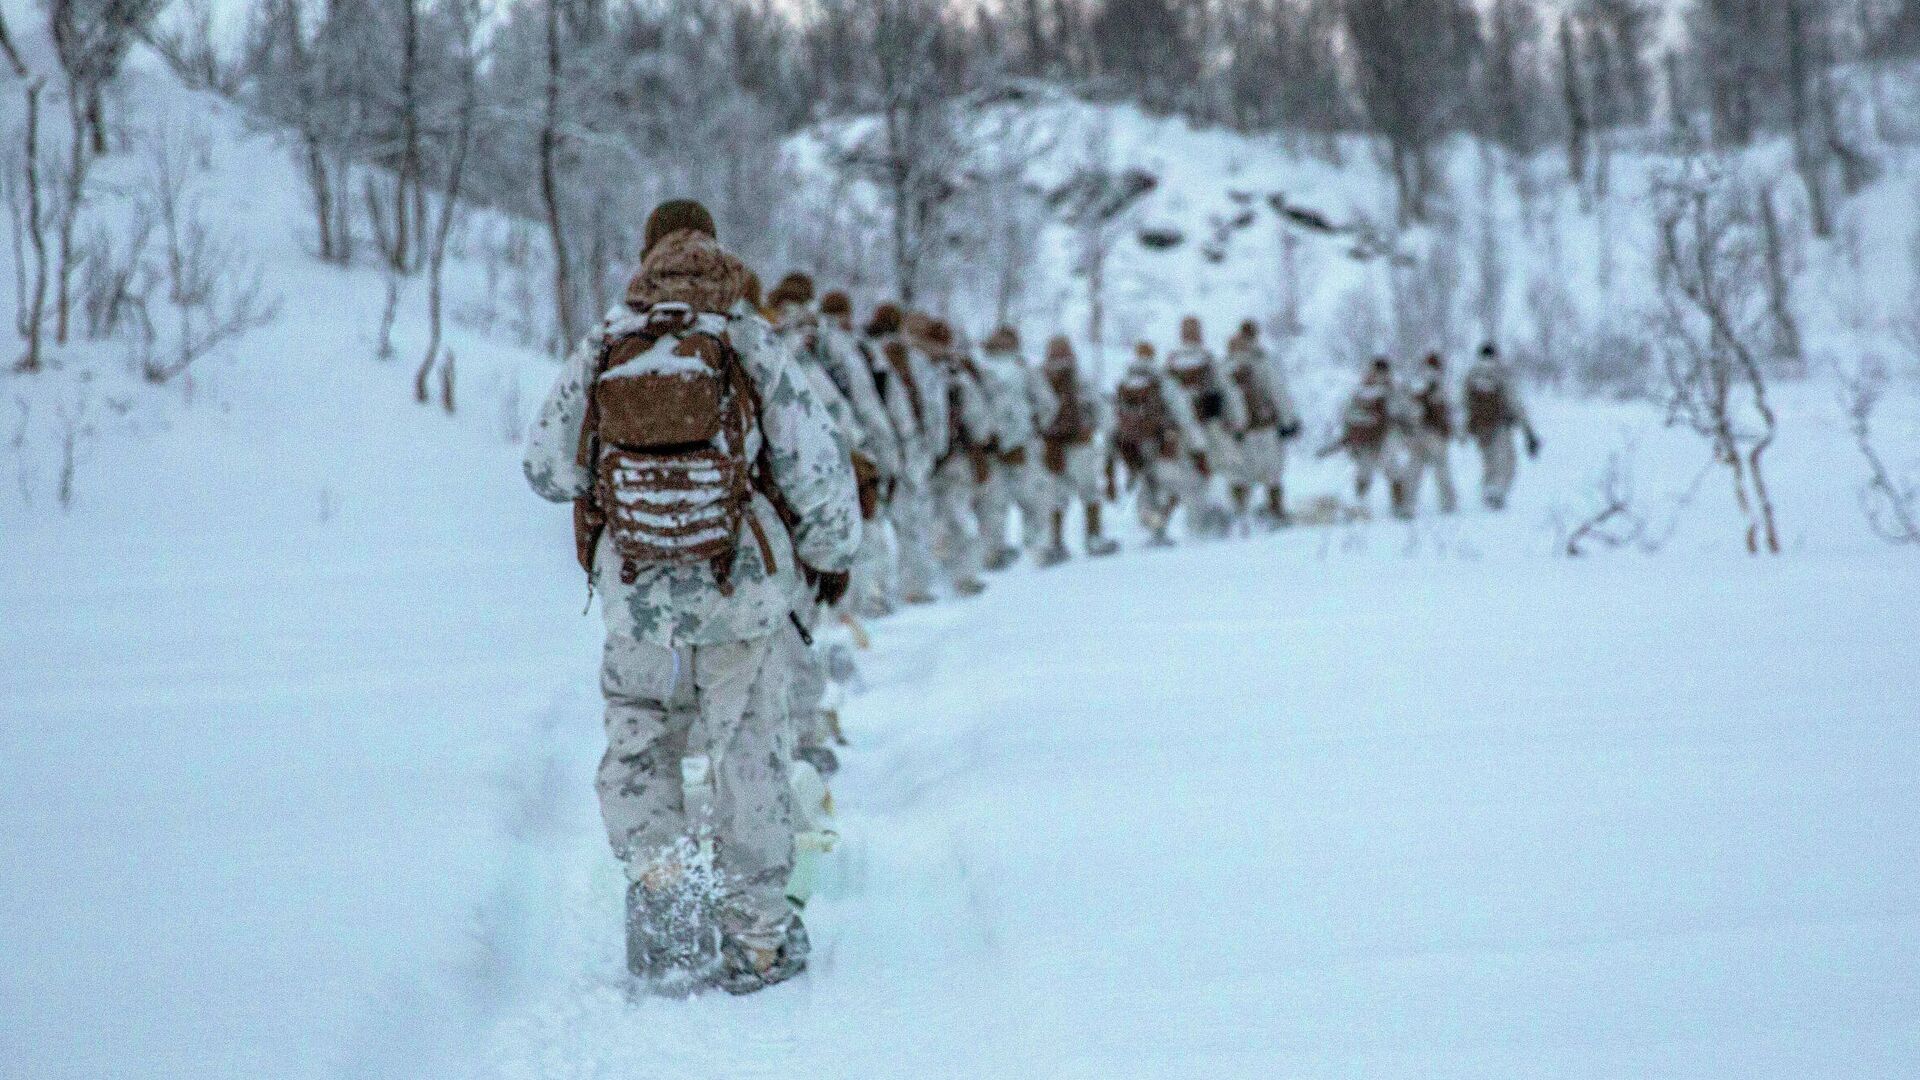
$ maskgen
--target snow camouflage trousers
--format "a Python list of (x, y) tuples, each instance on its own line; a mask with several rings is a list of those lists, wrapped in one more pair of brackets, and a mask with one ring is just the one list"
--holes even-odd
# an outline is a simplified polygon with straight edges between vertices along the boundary
[(1500, 509), (1504, 507), (1514, 482), (1517, 466), (1517, 453), (1513, 426), (1504, 425), (1491, 436), (1476, 440), (1482, 460), (1482, 499), (1489, 508)]
[(933, 500), (939, 552), (949, 581), (956, 584), (977, 579), (984, 560), (981, 527), (975, 512), (974, 498), (976, 489), (971, 465), (963, 455), (956, 455), (941, 466), (933, 480)]
[(983, 543), (988, 555), (1007, 547), (1008, 526), (1012, 511), (1017, 506), (1021, 515), (1021, 546), (1030, 551), (1044, 546), (1048, 536), (1048, 513), (1052, 506), (1047, 473), (1040, 461), (1040, 450), (1037, 444), (1030, 448), (1025, 462), (1014, 464), (1002, 460), (994, 462), (987, 482), (979, 487), (975, 496), (975, 506)]
[(1435, 482), (1441, 513), (1452, 513), (1457, 507), (1457, 496), (1449, 461), (1449, 440), (1439, 433), (1423, 428), (1410, 438), (1411, 456), (1410, 460), (1411, 472), (1407, 487), (1408, 513), (1414, 509), (1427, 476), (1431, 474)]
[(898, 589), (902, 597), (930, 596), (937, 571), (931, 550), (934, 516), (932, 495), (928, 488), (901, 484), (887, 510), (893, 530), (897, 552)]
[(788, 766), (794, 749), (787, 709), (789, 673), (772, 637), (674, 649), (630, 637), (608, 636), (601, 675), (608, 745), (596, 779), (603, 818), (614, 853), (635, 873), (680, 845), (690, 830), (681, 788), (681, 758), (704, 749), (713, 760), (715, 864), (721, 876), (730, 930), (745, 937), (778, 936), (791, 916), (784, 890), (794, 861), (793, 808)]
[(853, 568), (848, 601), (856, 612), (865, 615), (874, 615), (891, 609), (898, 601), (898, 566), (897, 547), (891, 524), (884, 515), (865, 523)]
[(1277, 428), (1269, 427), (1249, 432), (1241, 437), (1238, 445), (1239, 467), (1234, 479), (1238, 483), (1254, 487), (1282, 485), (1284, 479), (1286, 446)]

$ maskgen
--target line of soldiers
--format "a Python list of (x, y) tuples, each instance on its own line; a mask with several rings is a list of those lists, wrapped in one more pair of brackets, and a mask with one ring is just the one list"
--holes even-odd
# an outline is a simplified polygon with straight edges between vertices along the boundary
[(1491, 511), (1504, 509), (1517, 472), (1516, 433), (1522, 438), (1528, 457), (1537, 457), (1542, 444), (1531, 423), (1516, 384), (1493, 343), (1485, 344), (1462, 382), (1461, 406), (1457, 409), (1448, 390), (1444, 361), (1438, 353), (1428, 354), (1416, 378), (1405, 382), (1395, 377), (1390, 359), (1377, 356), (1344, 407), (1339, 435), (1319, 453), (1323, 457), (1345, 452), (1355, 464), (1355, 495), (1364, 506), (1376, 476), (1386, 477), (1392, 514), (1403, 519), (1413, 518), (1426, 478), (1432, 477), (1441, 513), (1454, 513), (1458, 501), (1449, 460), (1449, 447), (1457, 438), (1473, 442), (1482, 458), (1482, 500)]
[[(1282, 370), (1247, 322), (1216, 358), (1191, 316), (1163, 365), (1144, 343), (1111, 397), (1092, 385), (1067, 338), (1054, 337), (1034, 364), (1013, 327), (998, 327), (976, 346), (942, 320), (883, 302), (858, 320), (848, 296), (791, 273), (763, 298), (756, 275), (720, 245), (711, 215), (696, 203), (676, 199), (655, 209), (627, 295), (568, 357), (529, 435), (523, 468), (542, 497), (573, 504), (577, 558), (601, 600), (607, 629), (600, 674), (608, 745), (595, 780), (611, 849), (627, 870), (627, 960), (638, 990), (680, 994), (711, 986), (748, 994), (802, 972), (811, 949), (801, 917), (816, 855), (833, 842), (825, 781), (837, 768), (837, 698), (860, 683), (851, 648), (865, 636), (861, 618), (984, 589), (983, 575), (1030, 555), (1042, 567), (1069, 559), (1067, 520), (1078, 505), (1088, 557), (1116, 552), (1101, 512), (1126, 486), (1154, 544), (1166, 544), (1177, 511), (1196, 537), (1289, 520), (1284, 483), (1288, 446), (1303, 430)], [(1445, 473), (1445, 438), (1430, 439), (1385, 364), (1371, 370), (1347, 412), (1342, 441), (1360, 469), (1360, 494), (1384, 468), (1401, 505), (1424, 475), (1400, 459)], [(1491, 351), (1467, 381), (1468, 432), (1486, 433), (1490, 506), (1502, 501), (1513, 472), (1512, 426), (1538, 444)]]

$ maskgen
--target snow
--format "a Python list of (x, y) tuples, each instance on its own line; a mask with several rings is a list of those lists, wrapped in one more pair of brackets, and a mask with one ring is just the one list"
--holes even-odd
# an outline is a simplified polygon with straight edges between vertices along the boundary
[[(463, 409), (455, 418), (411, 402), (410, 364), (372, 360), (384, 285), (375, 271), (320, 268), (300, 251), (300, 190), (282, 152), (219, 106), (146, 83), (151, 107), (208, 117), (218, 203), (286, 300), (278, 323), (197, 366), (192, 386), (155, 391), (73, 349), (58, 370), (0, 387), (31, 402), (35, 441), (7, 462), (37, 498), (0, 506), (0, 1074), (25, 1078), (535, 1078), (691, 1076), (1246, 1077), (1868, 1077), (1920, 1071), (1920, 718), (1913, 689), (1920, 565), (1868, 536), (1853, 500), (1858, 469), (1825, 383), (1784, 384), (1774, 470), (1787, 555), (1753, 561), (1703, 447), (1648, 408), (1537, 393), (1530, 405), (1547, 445), (1506, 514), (1336, 526), (1146, 553), (1054, 569), (1003, 574), (985, 596), (877, 622), (834, 791), (839, 837), (808, 912), (815, 963), (799, 981), (751, 998), (628, 1002), (621, 986), (620, 872), (607, 853), (591, 790), (599, 752), (598, 618), (584, 617), (566, 513), (529, 494), (508, 439), (558, 368), (472, 325), (454, 324)], [(1557, 556), (1610, 452), (1628, 440), (1663, 550)], [(99, 425), (69, 514), (50, 505), (51, 448), (38, 425), (84, 394)], [(1196, 188), (1247, 144), (1124, 121), (1116, 140), (1164, 154)], [(1324, 425), (1350, 370), (1294, 355), (1301, 409)], [(1194, 292), (1143, 287), (1135, 318), (1165, 341)], [(1914, 388), (1900, 384), (1884, 427), (1894, 457), (1915, 461)], [(1296, 461), (1295, 505), (1340, 486), (1339, 463)], [(480, 266), (455, 261), (450, 308), (492, 294)], [(409, 290), (395, 338), (403, 359), (422, 347), (421, 296)], [(1329, 166), (1303, 165), (1331, 200), (1378, 195)], [(1868, 278), (1890, 281), (1901, 235), (1872, 236)], [(1865, 196), (1859, 212), (1911, 213), (1897, 180)], [(1262, 296), (1258, 270), (1237, 271), (1214, 296)], [(1809, 336), (1835, 352), (1859, 343), (1818, 319)], [(1453, 466), (1471, 492), (1471, 453)]]

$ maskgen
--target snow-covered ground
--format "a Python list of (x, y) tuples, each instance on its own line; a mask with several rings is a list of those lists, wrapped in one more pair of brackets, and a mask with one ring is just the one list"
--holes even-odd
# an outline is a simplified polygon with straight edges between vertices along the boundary
[[(455, 327), (463, 411), (453, 419), (409, 400), (420, 297), (405, 297), (395, 364), (372, 360), (381, 278), (317, 267), (300, 249), (300, 191), (274, 144), (210, 103), (149, 83), (143, 101), (209, 125), (208, 193), (284, 302), (279, 321), (196, 368), (192, 390), (143, 388), (108, 358), (70, 349), (42, 376), (0, 376), (0, 395), (30, 401), (34, 438), (5, 460), (35, 500), (0, 499), (0, 1077), (99, 1078), (1050, 1077), (1895, 1077), (1920, 1068), (1920, 715), (1912, 675), (1920, 646), (1920, 565), (1870, 538), (1853, 503), (1858, 468), (1823, 382), (1785, 385), (1774, 479), (1787, 555), (1748, 559), (1719, 474), (1680, 506), (1706, 456), (1649, 408), (1542, 396), (1534, 407), (1547, 447), (1507, 514), (1310, 529), (1003, 576), (986, 596), (878, 623), (836, 798), (844, 841), (809, 912), (817, 953), (806, 977), (755, 998), (628, 1003), (620, 989), (619, 887), (590, 792), (600, 748), (596, 617), (584, 617), (565, 513), (530, 496), (503, 428), (533, 404), (552, 365), (466, 324)], [(1636, 440), (1636, 489), (1665, 547), (1569, 561), (1555, 537), (1586, 511), (1608, 451)], [(93, 424), (69, 514), (51, 507), (49, 422), (84, 398)], [(1350, 373), (1300, 356), (1302, 401), (1317, 424)], [(1889, 454), (1912, 465), (1914, 388), (1895, 385)], [(1336, 462), (1298, 468), (1295, 504), (1340, 488)], [(1248, 255), (1221, 289), (1252, 302), (1267, 271)], [(487, 291), (480, 267), (454, 268), (455, 307)], [(1193, 295), (1173, 290), (1140, 318), (1168, 327)], [(1898, 206), (1891, 181), (1862, 206)]]

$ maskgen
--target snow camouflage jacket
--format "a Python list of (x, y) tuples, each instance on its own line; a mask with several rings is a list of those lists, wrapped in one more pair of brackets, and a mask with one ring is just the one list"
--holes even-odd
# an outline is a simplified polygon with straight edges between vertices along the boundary
[[(766, 497), (756, 492), (749, 507), (773, 545), (776, 566), (767, 568), (756, 543), (741, 542), (734, 563), (731, 595), (724, 595), (706, 566), (642, 565), (635, 583), (623, 585), (610, 534), (601, 536), (594, 575), (609, 634), (649, 641), (667, 647), (720, 644), (768, 636), (784, 626), (790, 612), (810, 602), (799, 563), (827, 572), (849, 569), (860, 541), (861, 520), (852, 469), (844, 443), (804, 369), (763, 319), (742, 303), (731, 311), (728, 336), (762, 402), (758, 428), (750, 434), (750, 449), (767, 440), (772, 479), (799, 519), (791, 535)], [(523, 470), (535, 491), (548, 500), (567, 503), (586, 491), (593, 477), (575, 462), (590, 376), (609, 325), (629, 312), (621, 305), (583, 341), (566, 362), (529, 435)]]
[(1301, 421), (1288, 387), (1284, 372), (1276, 358), (1258, 345), (1235, 344), (1227, 349), (1228, 379), (1228, 394), (1241, 400), (1241, 410), (1250, 425), (1255, 426), (1263, 407), (1258, 403), (1247, 400), (1247, 388), (1243, 386), (1241, 372), (1247, 372), (1245, 377), (1254, 392), (1262, 394), (1277, 414), (1273, 419), (1282, 431), (1299, 429)]
[(1038, 440), (1040, 431), (1052, 423), (1059, 409), (1059, 403), (1051, 387), (1040, 373), (1030, 368), (1013, 352), (986, 351), (981, 354), (979, 366), (996, 445), (1003, 452), (1024, 448)]
[[(1210, 430), (1223, 435), (1227, 432), (1244, 430), (1247, 424), (1243, 403), (1237, 394), (1229, 392), (1229, 384), (1208, 352), (1202, 348), (1184, 347), (1170, 353), (1160, 377), (1169, 412), (1180, 430), (1183, 441), (1191, 451), (1204, 452), (1215, 439), (1209, 437)], [(1207, 393), (1218, 394), (1221, 414), (1217, 419), (1204, 421), (1200, 418), (1199, 399)]]
[(851, 333), (826, 321), (821, 327), (816, 346), (817, 355), (827, 374), (852, 408), (858, 426), (852, 445), (875, 461), (884, 476), (897, 476), (904, 467), (900, 442), (888, 407), (875, 384), (870, 368)]

